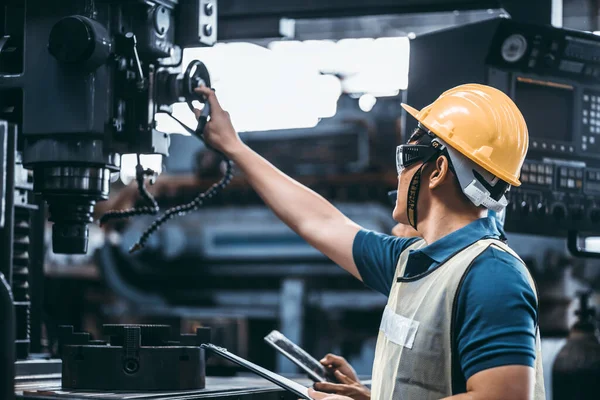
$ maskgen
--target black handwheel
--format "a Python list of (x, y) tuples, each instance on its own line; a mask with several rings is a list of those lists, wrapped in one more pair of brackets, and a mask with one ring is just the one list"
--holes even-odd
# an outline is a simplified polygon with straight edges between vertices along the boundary
[(202, 96), (194, 92), (194, 89), (203, 85), (207, 87), (211, 87), (210, 75), (205, 64), (198, 60), (194, 60), (187, 66), (183, 79), (183, 85), (187, 104), (191, 111), (194, 112), (194, 107), (191, 103), (195, 100), (205, 103), (206, 99)]

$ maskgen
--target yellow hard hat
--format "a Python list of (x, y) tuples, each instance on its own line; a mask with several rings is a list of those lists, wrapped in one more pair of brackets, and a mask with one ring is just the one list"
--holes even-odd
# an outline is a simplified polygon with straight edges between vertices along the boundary
[(463, 84), (445, 92), (431, 104), (419, 111), (403, 103), (403, 108), (425, 127), (449, 145), (484, 169), (513, 186), (520, 186), (519, 175), (529, 146), (528, 131), (524, 117), (513, 101), (504, 93), (496, 88), (479, 84)]

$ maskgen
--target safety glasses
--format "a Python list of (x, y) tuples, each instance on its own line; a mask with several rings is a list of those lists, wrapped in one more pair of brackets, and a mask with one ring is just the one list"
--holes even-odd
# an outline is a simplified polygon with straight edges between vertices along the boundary
[(399, 176), (403, 170), (419, 162), (428, 160), (436, 153), (440, 151), (439, 143), (434, 141), (427, 145), (409, 144), (401, 145), (397, 146), (396, 157), (397, 172)]

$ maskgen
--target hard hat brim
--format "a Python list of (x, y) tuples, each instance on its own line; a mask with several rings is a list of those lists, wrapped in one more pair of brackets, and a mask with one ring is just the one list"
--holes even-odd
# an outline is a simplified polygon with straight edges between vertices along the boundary
[[(452, 146), (452, 140), (444, 135), (437, 132), (425, 123), (422, 120), (419, 116), (420, 111), (409, 105), (404, 103), (401, 103), (402, 108), (408, 113), (416, 120), (433, 133), (439, 136), (443, 140), (449, 142), (448, 144)], [(490, 170), (490, 172), (512, 185), (512, 186), (519, 187), (521, 184), (520, 180), (507, 175), (506, 174), (496, 173)], [(464, 152), (461, 148), (457, 146), (456, 149), (462, 154), (483, 168), (488, 169), (488, 166), (484, 163), (471, 155)]]
[(418, 120), (417, 116), (419, 112), (418, 110), (405, 103), (401, 103), (402, 108), (406, 111), (416, 119)]

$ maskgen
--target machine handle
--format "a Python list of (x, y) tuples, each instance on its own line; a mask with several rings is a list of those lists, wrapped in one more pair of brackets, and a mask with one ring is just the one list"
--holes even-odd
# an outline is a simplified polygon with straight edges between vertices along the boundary
[(567, 239), (567, 245), (570, 252), (574, 257), (596, 259), (600, 259), (600, 252), (591, 252), (581, 248), (579, 245), (579, 231), (569, 231)]

